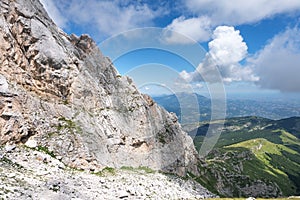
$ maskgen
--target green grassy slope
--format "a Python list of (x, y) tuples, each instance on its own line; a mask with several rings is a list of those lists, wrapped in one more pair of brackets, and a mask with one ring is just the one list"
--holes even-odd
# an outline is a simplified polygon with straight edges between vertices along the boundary
[[(241, 118), (227, 119), (221, 135), (214, 149), (205, 159), (205, 161), (200, 167), (204, 174), (197, 180), (209, 188), (216, 191), (223, 196), (246, 196), (248, 195), (266, 197), (300, 195), (300, 129), (300, 118), (291, 118), (276, 121), (257, 117), (245, 117)], [(197, 150), (201, 146), (205, 133), (205, 128), (207, 131), (207, 124), (203, 124), (198, 130), (194, 130), (193, 134), (197, 133), (194, 140)], [(256, 186), (268, 191), (268, 185), (270, 191), (253, 192)]]

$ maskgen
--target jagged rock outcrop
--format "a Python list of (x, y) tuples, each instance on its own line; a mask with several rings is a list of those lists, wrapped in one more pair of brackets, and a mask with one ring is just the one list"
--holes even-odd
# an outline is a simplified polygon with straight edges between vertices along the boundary
[(45, 146), (64, 162), (70, 166), (93, 170), (106, 166), (116, 167), (127, 166), (144, 166), (184, 175), (187, 170), (197, 174), (196, 162), (197, 157), (192, 140), (182, 131), (175, 115), (169, 113), (155, 104), (149, 96), (140, 94), (130, 78), (119, 76), (108, 57), (103, 56), (95, 43), (89, 36), (85, 35), (78, 37), (74, 35), (69, 36), (57, 27), (48, 16), (38, 0), (1, 0), (0, 5), (0, 137), (0, 144), (12, 143), (27, 144), (31, 147), (38, 146)]

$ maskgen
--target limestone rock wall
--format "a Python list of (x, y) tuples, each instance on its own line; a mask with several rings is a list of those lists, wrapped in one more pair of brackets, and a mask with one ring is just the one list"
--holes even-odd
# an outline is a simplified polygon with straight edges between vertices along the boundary
[(106, 166), (116, 167), (127, 166), (144, 166), (184, 175), (187, 170), (197, 174), (196, 164), (198, 158), (191, 139), (181, 128), (175, 115), (168, 113), (157, 105), (149, 96), (140, 94), (130, 77), (123, 77), (118, 74), (110, 60), (102, 54), (93, 40), (87, 35), (78, 36), (66, 34), (53, 23), (38, 0), (1, 0), (0, 6), (0, 144), (13, 143), (21, 143), (36, 144), (36, 146), (45, 146), (64, 162), (70, 166), (93, 170)]

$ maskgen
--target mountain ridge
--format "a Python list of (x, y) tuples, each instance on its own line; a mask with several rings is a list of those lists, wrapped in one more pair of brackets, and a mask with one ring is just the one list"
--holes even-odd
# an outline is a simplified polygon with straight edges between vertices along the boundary
[[(204, 163), (202, 163), (200, 171), (204, 171), (204, 175), (197, 178), (201, 184), (222, 196), (233, 197), (239, 196), (244, 197), (248, 196), (263, 197), (272, 197), (298, 195), (300, 194), (300, 173), (300, 140), (299, 136), (300, 128), (300, 117), (294, 117), (278, 120), (272, 120), (254, 116), (250, 117), (245, 117), (226, 119), (222, 129), (222, 133), (214, 148), (204, 159)], [(195, 129), (189, 133), (194, 137), (194, 142), (197, 149), (199, 149), (206, 134), (208, 123), (203, 123), (198, 130)], [(213, 124), (219, 122), (210, 122)]]
[(98, 170), (106, 166), (114, 167), (129, 166), (135, 167), (146, 166), (159, 170), (176, 173), (184, 176), (188, 170), (197, 173), (196, 163), (198, 162), (197, 153), (194, 148), (192, 140), (181, 128), (175, 116), (157, 106), (149, 96), (140, 94), (130, 77), (119, 76), (111, 61), (101, 53), (96, 44), (89, 36), (85, 35), (78, 37), (74, 35), (67, 35), (53, 23), (38, 0), (27, 1), (23, 0), (5, 0), (0, 2), (0, 57), (2, 84), (0, 100), (0, 132), (1, 145), (15, 143), (46, 147), (63, 161), (67, 165), (88, 170)]

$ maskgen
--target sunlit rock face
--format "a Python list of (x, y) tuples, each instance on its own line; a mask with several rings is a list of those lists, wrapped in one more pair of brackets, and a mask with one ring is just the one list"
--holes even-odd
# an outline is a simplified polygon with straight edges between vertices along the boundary
[(150, 97), (139, 92), (130, 78), (119, 75), (110, 60), (101, 53), (96, 44), (89, 36), (85, 35), (78, 37), (74, 35), (68, 35), (58, 28), (48, 16), (39, 0), (1, 0), (0, 5), (0, 139), (1, 144), (13, 143), (24, 144), (28, 143), (46, 147), (50, 150), (66, 164), (74, 167), (93, 170), (107, 166), (115, 167), (128, 166), (147, 166), (151, 168), (184, 175), (188, 170), (197, 175), (196, 163), (198, 159), (192, 140), (181, 128), (177, 121), (176, 116), (167, 112), (156, 104)]

